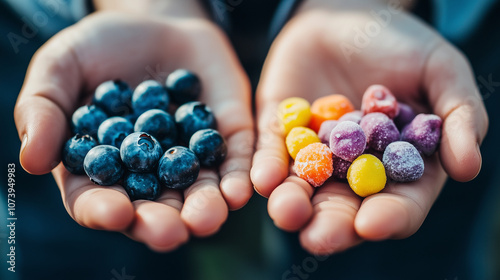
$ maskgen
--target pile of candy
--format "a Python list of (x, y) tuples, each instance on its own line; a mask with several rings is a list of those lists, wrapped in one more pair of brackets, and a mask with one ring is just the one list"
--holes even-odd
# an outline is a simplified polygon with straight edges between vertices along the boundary
[(106, 186), (122, 183), (131, 200), (142, 199), (154, 200), (158, 198), (162, 188), (185, 189), (196, 181), (201, 166), (216, 167), (224, 161), (227, 151), (225, 140), (216, 129), (216, 120), (210, 108), (196, 100), (201, 92), (201, 84), (199, 78), (188, 70), (180, 69), (171, 73), (167, 78), (165, 86), (154, 80), (148, 80), (140, 83), (133, 92), (125, 82), (118, 80), (106, 81), (98, 86), (91, 105), (84, 105), (75, 111), (71, 120), (71, 128), (74, 136), (65, 143), (62, 153), (62, 162), (69, 172), (80, 175), (87, 174), (92, 182)]
[(297, 175), (315, 187), (319, 187), (330, 177), (340, 180), (347, 180), (352, 190), (360, 196), (364, 197), (381, 191), (386, 185), (387, 177), (396, 182), (409, 182), (418, 180), (424, 174), (424, 162), (422, 156), (430, 156), (436, 151), (441, 135), (441, 118), (432, 114), (415, 114), (411, 107), (403, 103), (398, 102), (389, 89), (380, 85), (373, 85), (368, 88), (363, 96), (361, 110), (357, 111), (347, 98), (337, 94), (316, 99), (311, 106), (307, 100), (296, 97), (285, 99), (279, 104), (278, 113), (286, 139), (285, 144), (290, 155), (294, 160), (293, 169)]

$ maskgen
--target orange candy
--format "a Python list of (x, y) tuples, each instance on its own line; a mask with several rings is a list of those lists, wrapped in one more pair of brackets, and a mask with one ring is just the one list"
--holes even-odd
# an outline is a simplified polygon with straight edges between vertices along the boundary
[(305, 180), (314, 187), (319, 187), (329, 178), (330, 178), (333, 172), (333, 154), (328, 146), (322, 143), (313, 143), (300, 150), (297, 155), (293, 167), (296, 174), (301, 178)]
[(318, 132), (321, 125), (324, 121), (329, 120), (336, 120), (346, 113), (354, 111), (354, 107), (348, 98), (342, 95), (338, 94), (333, 94), (335, 95), (330, 95), (319, 98), (314, 101), (311, 106), (311, 117), (309, 127), (315, 131)]

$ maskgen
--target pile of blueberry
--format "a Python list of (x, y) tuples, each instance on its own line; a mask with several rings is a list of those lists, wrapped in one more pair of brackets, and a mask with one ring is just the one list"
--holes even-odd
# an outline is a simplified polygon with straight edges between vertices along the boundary
[(197, 100), (201, 92), (201, 84), (199, 78), (189, 70), (179, 69), (168, 75), (165, 86), (154, 80), (147, 80), (138, 85), (133, 92), (125, 82), (118, 80), (106, 81), (98, 86), (91, 105), (84, 105), (75, 111), (71, 120), (71, 128), (74, 136), (65, 143), (62, 153), (62, 162), (69, 172), (79, 175), (87, 174), (93, 183), (106, 186), (122, 183), (131, 200), (143, 199), (154, 200), (160, 195), (162, 188), (184, 190), (196, 181), (201, 166), (216, 167), (224, 161), (227, 151), (225, 140), (216, 129), (217, 125), (214, 115), (209, 107)]

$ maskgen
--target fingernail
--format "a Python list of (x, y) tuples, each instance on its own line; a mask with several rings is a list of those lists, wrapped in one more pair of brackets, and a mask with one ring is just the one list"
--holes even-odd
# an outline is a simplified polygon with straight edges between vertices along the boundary
[(478, 142), (476, 145), (476, 150), (478, 155), (479, 161), (480, 164), (477, 172), (475, 176), (473, 177), (476, 178), (478, 176), (481, 170), (482, 166), (482, 154), (481, 156), (480, 146)]
[(22, 141), (20, 151), (20, 157), (22, 157), (22, 155), (27, 144), (27, 140), (28, 140), (27, 134), (24, 134), (22, 138)]

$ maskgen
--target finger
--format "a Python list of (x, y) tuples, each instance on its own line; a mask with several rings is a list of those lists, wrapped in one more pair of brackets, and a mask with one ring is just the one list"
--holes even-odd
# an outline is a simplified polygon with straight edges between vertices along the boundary
[(108, 230), (113, 231), (121, 231), (127, 228), (132, 222), (134, 218), (134, 208), (123, 188), (117, 185), (111, 186), (100, 186), (92, 184), (86, 176), (77, 176), (69, 173), (61, 163), (53, 171), (54, 177), (60, 190), (64, 206), (71, 217), (80, 225), (94, 229)]
[(82, 83), (79, 71), (79, 64), (72, 51), (72, 47), (68, 41), (67, 31), (56, 36), (36, 53), (29, 67), (26, 79), (14, 109), (14, 118), (22, 145), (20, 153), (20, 163), (27, 172), (34, 174), (44, 174), (49, 172), (60, 162), (60, 151), (68, 132), (68, 124), (66, 120), (71, 113), (78, 97), (78, 92)]
[(208, 170), (202, 169), (196, 182), (184, 191), (185, 202), (181, 212), (181, 218), (187, 226), (191, 233), (200, 237), (210, 235), (218, 231), (227, 218), (228, 212), (228, 207), (219, 189), (219, 177), (215, 172)]
[(172, 190), (165, 190), (158, 199), (157, 201), (138, 200), (133, 202), (135, 209), (135, 220), (131, 227), (126, 231), (126, 235), (133, 239), (144, 243), (153, 250), (161, 252), (170, 251), (187, 242), (189, 238), (189, 232), (186, 226), (183, 222), (180, 216), (180, 211), (182, 207), (182, 196), (179, 192)]
[(222, 179), (220, 183), (220, 189), (228, 205), (230, 210), (235, 210), (244, 206), (253, 194), (253, 187), (251, 183), (249, 174), (251, 166), (251, 159), (253, 152), (254, 135), (253, 130), (243, 130), (232, 135), (227, 139), (228, 153), (227, 157), (223, 164), (220, 167), (220, 175)]
[(264, 197), (268, 197), (278, 185), (282, 183), (288, 175), (289, 159), (288, 153), (286, 149), (283, 136), (279, 129), (277, 118), (275, 113), (277, 109), (278, 102), (266, 103), (257, 116), (258, 128), (258, 137), (256, 151), (253, 160), (253, 164), (250, 175), (256, 191)]
[(319, 188), (312, 200), (314, 208), (314, 213), (312, 219), (300, 233), (300, 241), (302, 246), (312, 254), (321, 255), (336, 253), (356, 245), (362, 241), (354, 229), (354, 224), (355, 218), (361, 203), (361, 199), (353, 193), (345, 183), (333, 182)]
[(273, 191), (269, 197), (268, 206), (268, 212), (275, 225), (280, 228), (287, 231), (296, 231), (303, 227), (310, 219), (313, 213), (313, 208), (310, 199), (314, 192), (314, 188), (305, 181), (295, 176), (290, 176), (280, 185)]
[(446, 175), (439, 162), (436, 156), (426, 160), (425, 164), (426, 168), (424, 176), (417, 181), (409, 183), (389, 183), (381, 193), (375, 194), (365, 198), (360, 208), (355, 220), (355, 224), (356, 232), (363, 238), (369, 240), (382, 240), (392, 238), (405, 238), (411, 235), (417, 231), (425, 219), (432, 205), (436, 199), (446, 179)]
[(440, 150), (440, 158), (447, 173), (454, 179), (460, 181), (468, 181), (477, 176), (481, 167), (481, 155), (479, 147), (486, 134), (488, 125), (488, 117), (480, 95), (474, 81), (472, 72), (465, 58), (450, 45), (444, 43), (435, 49), (429, 57), (424, 78), (424, 85), (429, 94), (429, 101), (435, 112), (443, 119), (442, 136)]

